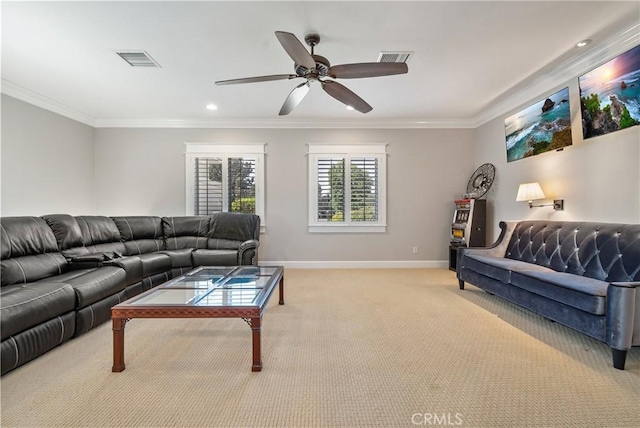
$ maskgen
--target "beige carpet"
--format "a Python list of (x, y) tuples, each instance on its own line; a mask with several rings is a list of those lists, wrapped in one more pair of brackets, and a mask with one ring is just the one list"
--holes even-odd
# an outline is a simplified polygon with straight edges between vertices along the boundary
[(133, 320), (126, 326), (126, 371), (112, 374), (112, 340), (110, 327), (107, 323), (1, 378), (2, 426), (130, 427), (288, 427), (402, 427), (456, 425), (471, 427), (634, 427), (640, 426), (640, 348), (630, 351), (625, 372), (612, 369), (609, 349), (603, 344), (505, 302), (471, 286), (460, 292), (453, 272), (437, 269), (401, 270), (287, 270), (285, 274), (286, 306), (279, 306), (275, 295), (265, 314), (263, 325), (263, 372), (251, 373), (251, 334), (243, 320)]

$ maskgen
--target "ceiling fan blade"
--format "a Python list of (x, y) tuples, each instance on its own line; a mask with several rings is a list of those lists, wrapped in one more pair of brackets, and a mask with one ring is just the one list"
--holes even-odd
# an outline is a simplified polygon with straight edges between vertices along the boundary
[(371, 63), (360, 63), (337, 65), (330, 67), (328, 74), (334, 78), (362, 78), (383, 76), (399, 74), (403, 74), (408, 72), (408, 67), (406, 63), (382, 63), (375, 62)]
[(340, 83), (333, 81), (327, 80), (321, 82), (323, 90), (336, 99), (362, 113), (367, 113), (372, 110), (372, 107), (356, 94)]
[(277, 75), (273, 75), (243, 78), (218, 81), (215, 82), (216, 85), (224, 85), (237, 84), (250, 83), (270, 81), (281, 80), (289, 80), (301, 76), (290, 74), (281, 74)]
[(311, 55), (304, 46), (294, 34), (280, 31), (275, 31), (276, 36), (283, 47), (296, 64), (301, 65), (309, 69), (315, 69), (316, 65), (315, 61)]
[(284, 103), (279, 113), (280, 116), (287, 115), (299, 104), (309, 91), (310, 86), (308, 81), (299, 85), (291, 91)]

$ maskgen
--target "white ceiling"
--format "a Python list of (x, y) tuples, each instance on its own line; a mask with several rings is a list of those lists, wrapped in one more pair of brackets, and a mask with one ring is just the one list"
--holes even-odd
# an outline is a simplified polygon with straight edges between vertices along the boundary
[[(2, 2), (2, 92), (48, 107), (96, 126), (185, 124), (267, 126), (294, 126), (306, 124), (347, 124), (358, 126), (429, 124), (478, 124), (488, 111), (498, 114), (495, 103), (503, 103), (507, 96), (533, 87), (550, 72), (553, 65), (566, 64), (594, 49), (600, 49), (613, 36), (639, 39), (640, 2), (547, 1), (539, 2), (444, 2), (424, 1), (402, 2), (325, 2), (321, 1), (259, 2), (139, 2), (117, 1), (109, 2)], [(213, 81), (263, 75), (293, 73), (293, 63), (274, 36), (276, 30), (292, 32), (302, 41), (306, 33), (318, 32), (322, 39), (315, 51), (335, 64), (376, 61), (380, 51), (414, 51), (406, 75), (340, 81), (374, 107), (367, 115), (348, 110), (314, 84), (309, 94), (289, 116), (278, 117), (278, 110), (298, 80), (215, 86)], [(114, 53), (118, 50), (146, 50), (163, 68), (132, 68)], [(574, 48), (576, 42), (590, 37), (595, 42), (581, 50)], [(205, 104), (214, 103), (220, 108), (214, 112), (205, 109)], [(631, 34), (619, 35), (631, 27)]]

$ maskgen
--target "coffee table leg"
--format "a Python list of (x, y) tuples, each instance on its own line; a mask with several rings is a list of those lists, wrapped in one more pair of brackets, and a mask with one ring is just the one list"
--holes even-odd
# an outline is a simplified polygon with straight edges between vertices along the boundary
[(283, 275), (280, 279), (279, 284), (279, 303), (280, 305), (284, 305), (284, 277)]
[(113, 363), (112, 372), (121, 372), (125, 369), (124, 356), (124, 331), (127, 319), (121, 318), (112, 318), (113, 340)]
[(251, 318), (252, 339), (253, 355), (253, 360), (252, 371), (256, 372), (262, 370), (261, 352), (261, 318), (260, 317), (256, 318)]

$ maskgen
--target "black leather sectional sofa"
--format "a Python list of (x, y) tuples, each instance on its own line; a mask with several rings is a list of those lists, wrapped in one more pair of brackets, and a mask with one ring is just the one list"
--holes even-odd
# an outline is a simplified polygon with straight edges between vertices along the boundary
[(1, 265), (0, 281), (1, 373), (6, 373), (48, 351), (69, 339), (84, 333), (109, 319), (112, 306), (198, 266), (223, 266), (257, 264), (261, 218), (255, 215), (232, 213), (217, 213), (209, 216), (169, 217), (144, 216), (122, 217), (53, 215), (38, 217), (5, 217), (0, 219)]

